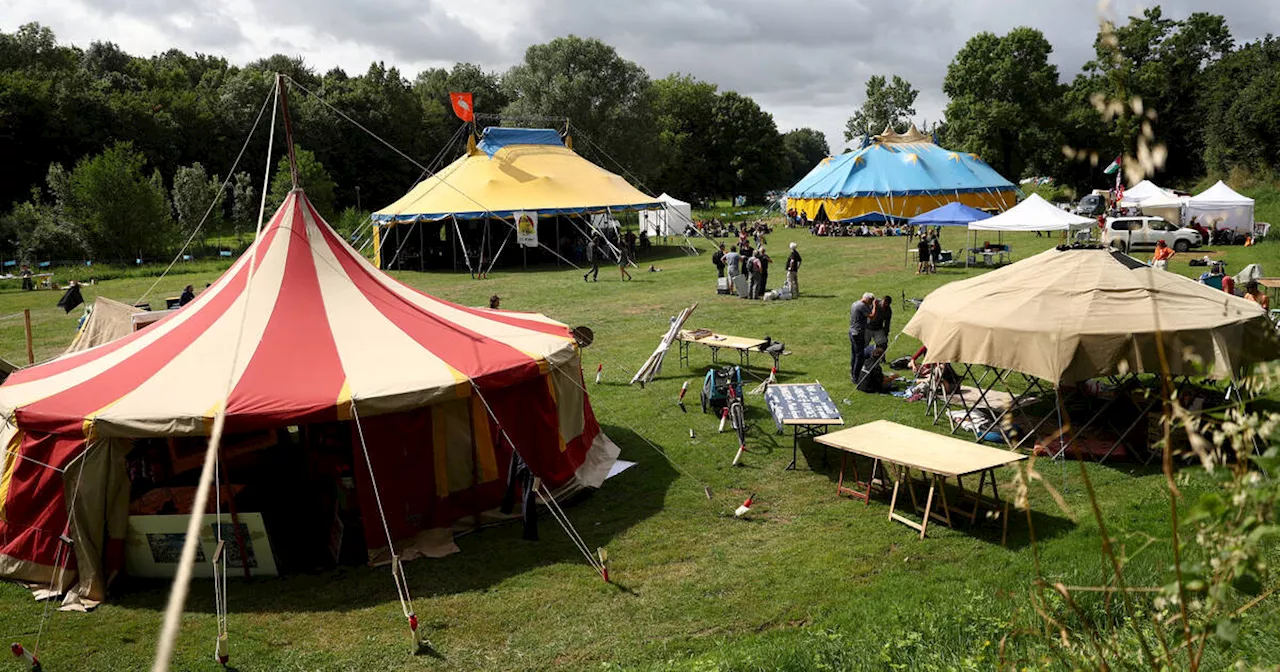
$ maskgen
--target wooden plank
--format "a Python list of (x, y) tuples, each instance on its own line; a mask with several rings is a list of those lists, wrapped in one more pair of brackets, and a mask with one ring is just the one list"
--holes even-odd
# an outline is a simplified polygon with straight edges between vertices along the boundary
[(969, 474), (1023, 460), (1027, 457), (1011, 451), (980, 445), (883, 420), (879, 420), (817, 437), (816, 442), (838, 449), (947, 477)]

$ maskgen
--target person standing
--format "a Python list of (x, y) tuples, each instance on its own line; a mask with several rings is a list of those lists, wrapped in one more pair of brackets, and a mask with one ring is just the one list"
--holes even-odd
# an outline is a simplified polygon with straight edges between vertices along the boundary
[(877, 302), (874, 319), (868, 321), (868, 330), (871, 341), (876, 347), (887, 351), (892, 317), (892, 297), (886, 294), (881, 301)]
[(917, 271), (917, 275), (928, 272), (929, 267), (930, 249), (928, 236), (922, 233), (917, 244), (918, 264)]
[(720, 243), (717, 250), (712, 254), (712, 261), (717, 270), (717, 278), (725, 277), (725, 245)]
[(755, 295), (758, 272), (758, 262), (755, 258), (754, 251), (747, 244), (746, 249), (743, 253), (743, 265), (747, 283), (747, 298), (752, 299), (758, 298)]
[(1164, 270), (1168, 270), (1168, 261), (1177, 253), (1167, 245), (1166, 241), (1162, 239), (1157, 242), (1156, 248), (1153, 254), (1151, 265), (1155, 268)]
[(583, 275), (585, 283), (590, 275), (592, 281), (598, 281), (600, 248), (600, 239), (598, 235), (592, 237), (587, 244), (586, 249), (586, 259), (590, 266), (589, 270)]
[(791, 291), (791, 296), (797, 299), (799, 295), (798, 280), (798, 271), (801, 264), (802, 260), (797, 248), (797, 243), (791, 241), (790, 246), (790, 252), (785, 264), (786, 276), (786, 281)]
[(761, 246), (755, 255), (759, 271), (757, 279), (757, 285), (755, 294), (755, 298), (759, 299), (763, 299), (765, 294), (768, 290), (768, 269), (772, 260), (766, 252), (765, 246)]
[(858, 375), (861, 369), (865, 356), (866, 340), (869, 322), (876, 317), (875, 311), (876, 307), (875, 295), (868, 291), (857, 301), (852, 304), (850, 316), (849, 335), (851, 346), (851, 381), (856, 385), (858, 381)]
[(723, 258), (723, 262), (728, 280), (729, 290), (731, 294), (736, 293), (737, 289), (735, 283), (736, 278), (740, 273), (740, 257), (736, 245), (732, 245)]
[(179, 307), (186, 305), (195, 299), (194, 289), (192, 285), (187, 285), (181, 294), (178, 303)]
[(937, 273), (937, 266), (941, 260), (941, 250), (940, 241), (937, 232), (934, 232), (930, 238), (930, 273)]
[(618, 253), (618, 264), (620, 272), (620, 279), (624, 281), (632, 280), (632, 276), (628, 272), (627, 267), (630, 262), (630, 248), (624, 245), (619, 248)]
[(637, 237), (633, 231), (627, 230), (624, 236), (625, 244), (630, 258), (636, 258), (637, 251), (636, 247)]

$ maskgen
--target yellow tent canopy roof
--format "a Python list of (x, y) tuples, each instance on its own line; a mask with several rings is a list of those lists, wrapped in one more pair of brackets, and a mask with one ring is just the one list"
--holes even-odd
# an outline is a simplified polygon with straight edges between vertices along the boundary
[(541, 216), (594, 214), (607, 211), (661, 209), (665, 204), (633, 187), (623, 178), (588, 161), (571, 150), (554, 130), (489, 127), (485, 129), (482, 139), (462, 157), (417, 185), (397, 201), (373, 214), (375, 221), (386, 223), (441, 220), (451, 217), (469, 219), (493, 216), (508, 218), (518, 211), (536, 211)]

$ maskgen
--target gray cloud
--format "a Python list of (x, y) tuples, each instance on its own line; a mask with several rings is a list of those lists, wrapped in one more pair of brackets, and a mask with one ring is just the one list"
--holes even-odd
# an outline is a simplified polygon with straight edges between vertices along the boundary
[[(419, 63), (426, 61), (492, 61), (502, 57), (502, 47), (485, 41), (474, 31), (446, 12), (442, 2), (415, 0), (314, 0), (301, 7), (277, 0), (261, 0), (254, 3), (257, 15), (266, 23), (304, 29), (324, 40), (329, 39), (367, 46), (384, 53), (389, 62)], [(351, 69), (362, 72), (367, 63)]]
[[(861, 102), (866, 79), (875, 74), (901, 74), (921, 91), (916, 107), (918, 119), (940, 120), (946, 101), (941, 89), (948, 63), (969, 37), (982, 30), (1001, 34), (1023, 24), (1043, 31), (1055, 48), (1053, 59), (1067, 82), (1092, 55), (1097, 23), (1095, 4), (1087, 0), (970, 0), (962, 5), (948, 0), (655, 0), (475, 0), (467, 5), (458, 0), (232, 0), (216, 3), (198, 0), (12, 0), (0, 4), (0, 29), (11, 30), (31, 19), (48, 23), (64, 40), (114, 40), (127, 50), (145, 54), (166, 48), (211, 51), (246, 60), (283, 50), (304, 56), (319, 72), (336, 66), (362, 73), (371, 60), (386, 60), (410, 76), (418, 69), (468, 61), (502, 71), (521, 58), (527, 46), (570, 33), (603, 39), (658, 78), (679, 71), (752, 96), (774, 116), (782, 130), (808, 125), (826, 133), (834, 150), (842, 146), (844, 121)], [(1238, 42), (1256, 39), (1280, 24), (1280, 3), (1251, 0), (1165, 0), (1164, 15), (1180, 19), (1198, 10), (1224, 14)], [(117, 32), (102, 17), (141, 22), (160, 35), (145, 36)], [(1121, 19), (1145, 6), (1136, 0), (1113, 0), (1110, 10)]]

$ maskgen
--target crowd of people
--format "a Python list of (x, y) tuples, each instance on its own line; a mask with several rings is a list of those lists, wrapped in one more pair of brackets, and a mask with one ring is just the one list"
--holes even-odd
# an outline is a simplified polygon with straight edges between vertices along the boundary
[(695, 221), (694, 226), (705, 236), (712, 239), (727, 238), (737, 238), (741, 241), (746, 238), (751, 238), (757, 247), (761, 246), (766, 235), (772, 233), (772, 227), (763, 220), (735, 222), (726, 223), (716, 218)]
[(808, 227), (813, 235), (818, 236), (847, 237), (866, 237), (909, 236), (914, 235), (913, 226), (891, 223), (870, 225), (866, 224), (819, 222), (813, 224)]
[[(745, 291), (739, 293), (742, 298), (755, 299), (765, 299), (769, 291), (769, 269), (773, 261), (766, 249), (761, 235), (759, 248), (752, 246), (750, 241), (740, 237), (738, 244), (727, 246), (721, 242), (712, 256), (712, 262), (717, 271), (717, 279), (724, 278), (727, 291), (733, 294), (741, 282), (745, 287)], [(792, 241), (785, 263), (785, 287), (790, 298), (799, 298), (798, 274), (802, 261), (797, 244)]]

